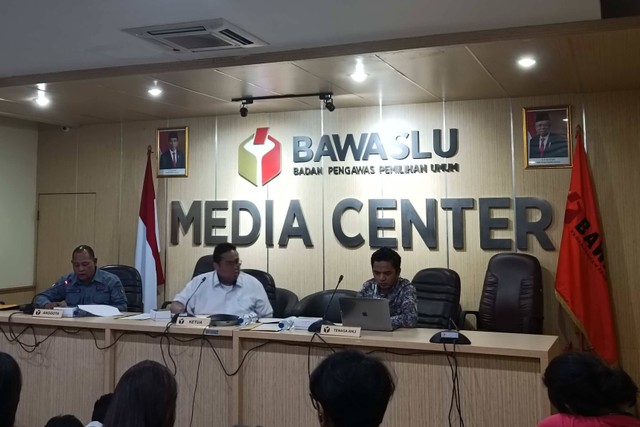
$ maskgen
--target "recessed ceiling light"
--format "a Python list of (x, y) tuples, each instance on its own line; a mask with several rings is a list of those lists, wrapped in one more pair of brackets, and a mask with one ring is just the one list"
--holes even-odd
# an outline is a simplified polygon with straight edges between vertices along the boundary
[(353, 80), (357, 82), (361, 82), (365, 80), (368, 76), (368, 74), (364, 72), (364, 67), (362, 61), (362, 59), (358, 58), (357, 61), (354, 73), (350, 74), (350, 76)]
[(39, 106), (43, 107), (47, 106), (50, 102), (50, 100), (44, 96), (43, 97), (39, 97), (34, 99), (34, 100)]
[(41, 107), (43, 107), (47, 106), (50, 102), (49, 98), (46, 96), (46, 92), (44, 90), (45, 85), (43, 84), (38, 84), (37, 86), (39, 90), (37, 92), (37, 97), (33, 99), (34, 102)]
[(151, 96), (157, 97), (161, 95), (163, 91), (162, 90), (161, 88), (157, 86), (157, 81), (158, 80), (154, 81), (154, 86), (149, 89), (148, 92)]
[(532, 68), (536, 63), (536, 60), (532, 57), (529, 56), (525, 57), (519, 58), (517, 62), (520, 67), (526, 69)]

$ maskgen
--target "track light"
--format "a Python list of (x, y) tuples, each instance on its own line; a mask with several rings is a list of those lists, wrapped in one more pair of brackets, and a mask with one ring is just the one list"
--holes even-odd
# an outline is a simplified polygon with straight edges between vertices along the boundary
[(333, 102), (332, 98), (324, 99), (325, 107), (329, 112), (333, 112), (335, 110), (335, 106)]
[(254, 97), (249, 96), (238, 98), (233, 98), (231, 102), (241, 102), (240, 115), (245, 118), (248, 114), (247, 104), (253, 104), (257, 100), (274, 100), (292, 98), (317, 97), (321, 100), (323, 100), (326, 109), (331, 112), (335, 110), (334, 102), (332, 97), (334, 93), (330, 92), (321, 92), (317, 93), (293, 94), (261, 96)]

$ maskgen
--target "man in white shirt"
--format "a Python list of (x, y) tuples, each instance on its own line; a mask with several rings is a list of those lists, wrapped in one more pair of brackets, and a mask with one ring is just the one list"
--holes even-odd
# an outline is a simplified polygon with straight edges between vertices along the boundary
[(176, 314), (185, 312), (194, 315), (229, 314), (238, 316), (253, 315), (260, 317), (272, 317), (273, 311), (263, 285), (254, 277), (240, 271), (241, 263), (236, 247), (228, 242), (216, 246), (213, 255), (213, 261), (214, 271), (202, 274), (193, 278), (182, 291), (177, 294), (171, 304), (171, 313)]

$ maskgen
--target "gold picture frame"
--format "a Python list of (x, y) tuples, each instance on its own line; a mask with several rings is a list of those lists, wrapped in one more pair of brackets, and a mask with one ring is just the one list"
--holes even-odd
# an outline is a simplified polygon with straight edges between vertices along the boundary
[(163, 128), (157, 129), (156, 141), (158, 168), (158, 177), (188, 177), (188, 152), (189, 148), (188, 127), (179, 127)]
[(538, 168), (567, 168), (572, 166), (571, 105), (560, 106), (523, 108), (523, 129), (525, 168), (529, 169)]

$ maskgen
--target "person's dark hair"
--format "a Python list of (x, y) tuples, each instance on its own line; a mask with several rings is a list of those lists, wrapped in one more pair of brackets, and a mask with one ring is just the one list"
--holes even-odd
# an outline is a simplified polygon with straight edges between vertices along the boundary
[(15, 416), (20, 398), (20, 394), (22, 385), (22, 381), (21, 372), (18, 364), (12, 356), (4, 352), (0, 352), (0, 427), (13, 427), (15, 420)]
[(173, 138), (178, 139), (178, 133), (174, 131), (170, 131), (168, 135), (168, 139), (172, 139)]
[(379, 426), (382, 422), (389, 401), (395, 389), (394, 381), (389, 371), (382, 362), (377, 359), (355, 350), (345, 350), (331, 355), (324, 359), (316, 369), (311, 373), (309, 386), (312, 399), (321, 405), (325, 415), (330, 419), (335, 427), (350, 427), (354, 426), (367, 427)]
[(103, 424), (108, 409), (114, 393), (109, 393), (103, 395), (95, 402), (92, 414), (91, 421), (97, 421)]
[(382, 247), (374, 252), (371, 257), (371, 266), (373, 267), (374, 262), (378, 262), (385, 261), (390, 262), (396, 271), (400, 271), (401, 265), (401, 257), (397, 252), (390, 248), (386, 247)]
[(562, 413), (584, 416), (599, 416), (622, 411), (626, 407), (630, 407), (636, 404), (638, 388), (628, 374), (621, 370), (608, 367), (601, 359), (592, 354), (575, 352), (561, 355), (551, 361), (545, 371), (543, 381), (547, 389), (549, 399), (554, 406)]
[(93, 248), (88, 245), (80, 245), (73, 250), (72, 255), (72, 260), (76, 253), (84, 252), (86, 251), (91, 258), (94, 259), (96, 258), (95, 255)]
[(83, 423), (76, 417), (72, 415), (68, 414), (66, 415), (61, 415), (53, 417), (46, 423), (45, 427), (84, 427)]
[(222, 256), (226, 253), (235, 250), (237, 250), (236, 246), (230, 243), (221, 243), (216, 246), (213, 253), (213, 262), (218, 263), (222, 260)]
[(104, 427), (173, 427), (175, 420), (177, 389), (176, 380), (166, 367), (154, 361), (145, 360), (129, 368), (121, 377), (116, 387), (103, 424)]

